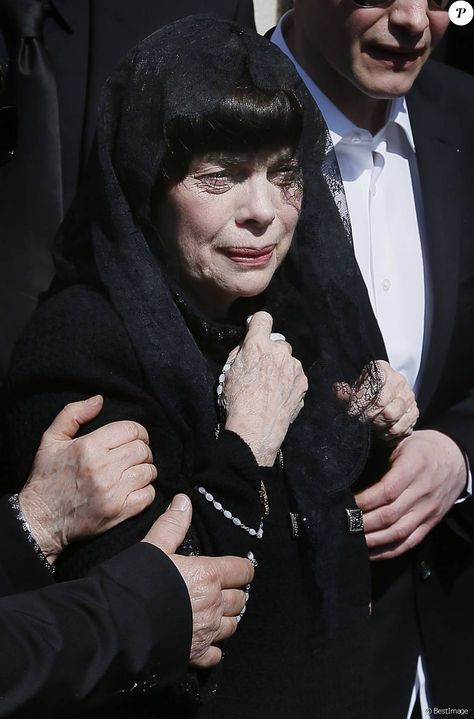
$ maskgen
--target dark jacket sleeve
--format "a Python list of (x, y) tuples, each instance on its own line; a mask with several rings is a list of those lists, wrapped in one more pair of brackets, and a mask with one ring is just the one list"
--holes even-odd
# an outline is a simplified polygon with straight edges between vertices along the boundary
[(184, 582), (172, 561), (161, 551), (149, 544), (139, 543), (100, 566), (87, 578), (0, 599), (0, 716), (64, 716), (64, 708), (72, 709), (77, 703), (96, 704), (118, 692), (142, 691), (144, 687), (165, 686), (177, 680), (185, 673), (189, 658), (192, 627), (192, 617), (189, 596)]
[[(467, 460), (470, 472), (474, 477), (474, 393), (470, 392), (468, 397), (444, 412), (430, 422), (426, 427), (443, 433), (455, 441), (464, 453)], [(470, 539), (471, 544), (474, 539), (474, 501), (472, 496), (457, 504), (454, 504), (446, 518), (451, 521), (452, 527), (458, 530), (463, 528), (468, 532), (462, 536)], [(461, 524), (459, 529), (457, 523)]]
[[(429, 242), (428, 261), (433, 297), (431, 338), (425, 361), (420, 389), (421, 428), (434, 429), (451, 437), (467, 455), (471, 468), (474, 468), (474, 355), (473, 329), (474, 325), (474, 255), (472, 239), (473, 207), (470, 180), (474, 158), (474, 145), (472, 133), (474, 118), (474, 78), (432, 61), (428, 61), (408, 97), (408, 105), (417, 151)], [(441, 130), (435, 137), (452, 143), (452, 154), (441, 157), (434, 151), (435, 139), (426, 134), (426, 116), (434, 110)], [(474, 529), (474, 502), (468, 500), (453, 507), (453, 513), (466, 519)], [(447, 174), (456, 177), (451, 196), (435, 189)], [(423, 398), (423, 386), (430, 389)], [(440, 218), (446, 218), (446, 225), (441, 224)], [(449, 221), (452, 216), (457, 220), (454, 224)]]
[(54, 577), (35, 552), (34, 545), (28, 541), (28, 536), (17, 519), (9, 504), (8, 496), (0, 498), (0, 596), (37, 589), (54, 583)]

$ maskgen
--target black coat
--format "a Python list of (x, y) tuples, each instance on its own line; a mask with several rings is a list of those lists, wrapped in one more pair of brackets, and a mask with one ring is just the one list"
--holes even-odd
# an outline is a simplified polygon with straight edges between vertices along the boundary
[[(90, 577), (66, 584), (55, 584), (52, 575), (39, 560), (6, 499), (1, 498), (0, 510), (0, 716), (64, 716), (64, 712), (84, 703), (88, 706), (103, 702), (118, 692), (142, 691), (143, 687), (163, 686), (173, 682), (185, 673), (189, 655), (192, 620), (189, 598), (185, 584), (171, 561), (161, 552), (149, 544), (134, 546), (96, 569)], [(133, 616), (133, 632), (129, 627)]]

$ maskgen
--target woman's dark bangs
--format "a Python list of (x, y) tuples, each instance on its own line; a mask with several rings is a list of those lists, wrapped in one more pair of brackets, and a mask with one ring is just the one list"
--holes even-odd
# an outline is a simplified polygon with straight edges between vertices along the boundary
[(271, 94), (247, 85), (236, 88), (232, 94), (222, 99), (212, 111), (206, 114), (175, 118), (168, 123), (165, 132), (167, 148), (160, 173), (163, 180), (183, 180), (193, 156), (219, 152), (235, 154), (249, 152), (257, 152), (267, 148), (290, 146), (296, 151), (301, 136), (303, 124), (303, 109), (300, 101), (293, 91), (281, 90)]
[(282, 90), (270, 95), (252, 88), (237, 88), (235, 92), (221, 101), (212, 114), (202, 119), (209, 128), (206, 139), (210, 146), (211, 151), (258, 151), (263, 148), (289, 146), (296, 150), (302, 131), (303, 112), (299, 101), (294, 94)]

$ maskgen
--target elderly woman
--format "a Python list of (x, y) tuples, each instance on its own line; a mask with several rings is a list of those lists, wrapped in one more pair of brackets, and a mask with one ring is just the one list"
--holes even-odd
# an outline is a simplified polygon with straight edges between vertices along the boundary
[[(259, 564), (237, 634), (227, 645), (218, 671), (190, 674), (168, 696), (121, 694), (114, 709), (115, 716), (284, 717), (366, 717), (368, 709), (369, 663), (368, 631), (370, 598), (367, 548), (352, 490), (364, 467), (369, 445), (369, 426), (357, 417), (376, 405), (380, 425), (387, 430), (380, 403), (381, 377), (372, 363), (359, 310), (358, 287), (338, 174), (330, 159), (327, 132), (318, 112), (309, 104), (292, 66), (267, 40), (225, 22), (196, 18), (183, 20), (149, 37), (128, 57), (107, 84), (88, 181), (62, 230), (57, 249), (58, 279), (18, 347), (9, 385), (10, 424), (19, 478), (24, 475), (42, 429), (60, 404), (100, 389), (106, 400), (101, 420), (129, 417), (146, 425), (158, 470), (160, 492), (146, 512), (62, 557), (58, 571), (64, 577), (77, 576), (141, 537), (177, 491), (184, 491), (193, 499), (194, 523), (181, 550), (186, 553), (247, 555)], [(397, 413), (388, 412), (392, 436), (408, 431), (415, 415), (411, 395), (400, 393)]]

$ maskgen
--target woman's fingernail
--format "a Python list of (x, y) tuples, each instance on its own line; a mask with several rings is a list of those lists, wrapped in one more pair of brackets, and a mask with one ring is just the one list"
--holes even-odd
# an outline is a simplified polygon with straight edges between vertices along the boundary
[(101, 395), (96, 395), (85, 400), (85, 404), (91, 405), (93, 404), (97, 404), (101, 399), (102, 398)]

